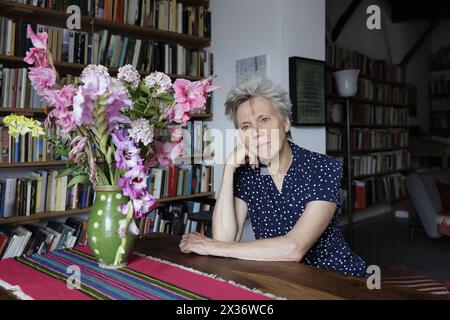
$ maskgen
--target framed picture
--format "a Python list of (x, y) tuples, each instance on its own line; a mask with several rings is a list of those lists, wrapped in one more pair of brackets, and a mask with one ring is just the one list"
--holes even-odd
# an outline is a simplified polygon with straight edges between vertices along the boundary
[(325, 62), (306, 58), (296, 57), (289, 57), (289, 77), (290, 97), (292, 104), (292, 126), (304, 125), (313, 126), (325, 126)]

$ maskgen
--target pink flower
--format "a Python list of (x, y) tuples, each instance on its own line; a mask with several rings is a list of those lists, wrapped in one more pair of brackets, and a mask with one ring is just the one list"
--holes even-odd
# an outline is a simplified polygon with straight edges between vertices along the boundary
[(156, 160), (157, 159), (159, 164), (163, 166), (168, 165), (172, 165), (176, 158), (183, 155), (184, 151), (184, 145), (182, 141), (176, 142), (163, 142), (155, 141), (154, 143)]
[(43, 32), (44, 33), (35, 34), (32, 28), (29, 25), (27, 30), (28, 34), (28, 37), (31, 39), (33, 46), (26, 54), (24, 61), (30, 65), (36, 62), (37, 66), (44, 67), (48, 66), (47, 51), (47, 45), (46, 45), (48, 37), (47, 33)]
[(206, 101), (204, 92), (205, 92), (204, 87), (200, 81), (194, 82), (184, 79), (177, 79), (173, 86), (175, 93), (174, 97), (176, 102), (179, 104), (184, 104), (188, 105), (192, 109), (199, 109), (204, 107)]
[(45, 67), (48, 65), (47, 54), (46, 56), (46, 51), (41, 49), (35, 48), (31, 48), (26, 52), (26, 56), (24, 59), (25, 62), (31, 65), (35, 64), (36, 61), (36, 65), (41, 67)]
[(211, 85), (212, 77), (201, 81), (192, 82), (185, 79), (177, 79), (174, 84), (173, 87), (175, 93), (174, 98), (176, 103), (167, 110), (165, 116), (166, 120), (179, 123), (185, 125), (190, 118), (190, 113), (194, 113), (205, 109), (206, 103), (206, 98), (208, 93), (218, 89), (219, 87)]
[[(117, 231), (119, 238), (123, 239), (126, 237), (127, 233), (127, 220), (125, 219), (121, 219), (123, 220), (119, 220), (119, 227)], [(135, 235), (139, 235), (139, 230), (133, 218), (129, 223), (128, 226), (128, 232)]]
[(49, 113), (46, 119), (45, 124), (48, 128), (53, 122), (53, 120), (62, 128), (61, 133), (64, 138), (68, 134), (66, 133), (73, 131), (76, 127), (75, 121), (73, 117), (73, 113), (68, 109), (73, 103), (73, 99), (76, 93), (76, 88), (71, 85), (67, 85), (69, 86), (65, 86), (60, 90), (44, 90), (45, 94), (44, 98), (50, 105), (54, 107)]
[(179, 126), (169, 126), (167, 129), (169, 133), (171, 136), (171, 141), (173, 142), (177, 142), (183, 139), (183, 129)]
[(27, 31), (33, 45), (33, 47), (40, 49), (47, 49), (46, 42), (47, 44), (48, 34), (45, 32), (36, 34), (31, 27), (29, 25)]
[(115, 132), (111, 134), (113, 142), (116, 147), (115, 155), (116, 167), (119, 169), (123, 169), (127, 170), (136, 166), (142, 164), (142, 160), (140, 157), (140, 148), (136, 147), (133, 141), (129, 139), (125, 139), (121, 134)]
[(190, 113), (191, 108), (190, 108), (189, 104), (184, 103), (182, 104), (175, 104), (169, 107), (166, 111), (164, 116), (167, 121), (169, 122), (178, 123), (182, 125), (186, 125), (186, 124), (190, 119), (191, 118)]
[(204, 91), (204, 95), (206, 95), (211, 92), (214, 91), (221, 89), (219, 88), (221, 87), (212, 85), (213, 76), (212, 78), (212, 76), (200, 81), (202, 86), (203, 86)]
[(139, 235), (139, 228), (137, 226), (135, 221), (133, 220), (131, 220), (129, 227), (129, 232), (134, 235)]
[(146, 168), (142, 165), (137, 165), (130, 170), (126, 172), (122, 178), (117, 182), (122, 189), (125, 195), (133, 199), (139, 198), (145, 195), (146, 191), (147, 183), (146, 184), (147, 177)]
[(139, 198), (133, 199), (132, 200), (134, 211), (134, 216), (136, 219), (140, 218), (144, 215), (149, 212), (156, 202), (156, 201), (147, 191), (143, 196)]
[(87, 137), (77, 136), (70, 142), (71, 149), (72, 148), (69, 153), (69, 159), (73, 162), (77, 164), (80, 164), (82, 159), (85, 158), (86, 154), (85, 150), (87, 143)]
[(118, 211), (124, 215), (127, 215), (128, 211), (128, 205), (126, 204), (120, 204), (117, 209)]
[(54, 72), (51, 68), (41, 67), (31, 67), (28, 75), (30, 80), (38, 95), (45, 97), (46, 93), (45, 89), (50, 89), (55, 85), (56, 81), (56, 76)]

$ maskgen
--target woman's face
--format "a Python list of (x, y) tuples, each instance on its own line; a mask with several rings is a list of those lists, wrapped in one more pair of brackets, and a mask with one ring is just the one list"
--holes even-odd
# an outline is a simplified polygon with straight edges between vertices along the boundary
[(257, 155), (259, 159), (262, 163), (269, 163), (274, 157), (278, 156), (281, 149), (286, 140), (286, 134), (290, 129), (290, 124), (289, 119), (280, 119), (276, 110), (272, 103), (266, 99), (261, 97), (255, 97), (239, 105), (237, 112), (237, 123), (241, 139), (249, 151)]

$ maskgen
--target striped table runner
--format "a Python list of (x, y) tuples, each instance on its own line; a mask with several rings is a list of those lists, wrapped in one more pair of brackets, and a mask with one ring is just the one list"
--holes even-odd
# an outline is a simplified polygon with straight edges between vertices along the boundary
[[(32, 255), (11, 259), (7, 259), (0, 262), (0, 286), (15, 291), (18, 298), (45, 299), (71, 299), (130, 300), (189, 300), (222, 299), (252, 300), (269, 299), (276, 297), (216, 278), (163, 261), (149, 257), (134, 255), (127, 267), (116, 270), (108, 270), (100, 268), (87, 246), (74, 249), (57, 250), (43, 255)], [(68, 281), (74, 284), (74, 270), (80, 270), (80, 286), (76, 289), (72, 289), (66, 285)]]
[(438, 282), (415, 270), (404, 267), (391, 267), (383, 270), (382, 283), (403, 287), (431, 294), (437, 296), (444, 299), (446, 298), (450, 299), (450, 293), (447, 287), (443, 284)]

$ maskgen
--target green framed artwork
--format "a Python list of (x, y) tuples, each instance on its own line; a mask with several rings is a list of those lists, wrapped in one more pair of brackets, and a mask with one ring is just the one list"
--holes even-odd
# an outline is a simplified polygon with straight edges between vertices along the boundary
[(293, 126), (305, 125), (312, 126), (321, 126), (325, 125), (325, 62), (312, 59), (297, 57), (289, 57), (289, 81), (290, 97), (292, 104), (292, 117), (291, 121)]

